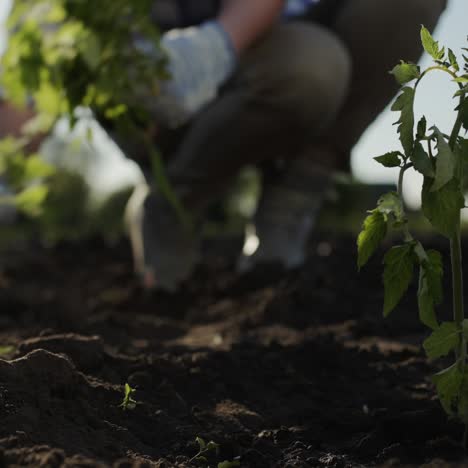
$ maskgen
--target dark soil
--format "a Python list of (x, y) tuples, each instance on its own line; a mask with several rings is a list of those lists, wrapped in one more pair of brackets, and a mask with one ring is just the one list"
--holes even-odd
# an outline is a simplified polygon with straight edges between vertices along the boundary
[[(419, 346), (427, 332), (418, 322), (415, 297), (416, 284), (391, 319), (383, 320), (380, 257), (358, 275), (355, 265), (355, 239), (327, 234), (316, 237), (306, 266), (289, 274), (272, 265), (238, 277), (224, 256), (211, 255), (208, 267), (201, 267), (177, 295), (144, 293), (133, 276), (129, 250), (125, 244), (110, 248), (98, 242), (63, 246), (50, 250), (39, 248), (3, 253), (0, 274), (0, 346), (13, 345), (11, 350), (1, 348), (4, 360), (0, 360), (0, 467), (24, 466), (35, 467), (166, 467), (217, 466), (218, 461), (238, 460), (241, 467), (468, 466), (468, 460), (459, 445), (463, 428), (446, 420), (429, 379), (437, 367), (426, 360)], [(208, 454), (206, 462), (189, 461), (197, 452), (196, 436), (219, 443), (219, 453)], [(135, 388), (136, 409), (121, 409), (125, 381)], [(443, 306), (445, 313), (450, 309), (450, 297)]]

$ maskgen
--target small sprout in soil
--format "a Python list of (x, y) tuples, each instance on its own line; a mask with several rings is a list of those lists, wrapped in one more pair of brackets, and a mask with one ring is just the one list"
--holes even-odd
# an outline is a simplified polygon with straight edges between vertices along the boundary
[(6, 346), (0, 346), (0, 358), (5, 356), (9, 355), (14, 352), (15, 348), (14, 347), (9, 345), (4, 345)]
[[(196, 461), (204, 464), (208, 464), (207, 456), (214, 453), (217, 457), (219, 455), (219, 451), (220, 445), (212, 441), (206, 443), (205, 440), (200, 437), (196, 437), (195, 441), (198, 445), (199, 449), (198, 453), (189, 460), (190, 463)], [(240, 467), (240, 462), (237, 460), (230, 461), (226, 460), (217, 464), (217, 468), (233, 468)]]
[(124, 397), (120, 405), (118, 406), (121, 408), (125, 411), (127, 410), (131, 410), (135, 409), (137, 402), (132, 396), (136, 391), (137, 390), (133, 388), (127, 383), (126, 382), (124, 389)]
[(197, 461), (205, 463), (209, 462), (205, 456), (214, 452), (217, 456), (219, 452), (219, 444), (217, 444), (213, 441), (206, 443), (205, 440), (197, 436), (195, 440), (199, 447), (198, 453), (190, 459), (190, 462)]
[[(437, 359), (451, 354), (455, 360), (452, 365), (432, 377), (440, 402), (447, 414), (468, 426), (468, 373), (467, 358), (468, 322), (464, 315), (461, 246), (461, 210), (465, 207), (464, 192), (467, 180), (465, 172), (468, 168), (468, 141), (466, 134), (468, 127), (468, 56), (461, 54), (465, 62), (462, 68), (452, 50), (439, 46), (427, 29), (422, 26), (421, 39), (424, 49), (434, 59), (434, 64), (422, 72), (416, 64), (401, 62), (391, 72), (402, 87), (401, 91), (391, 109), (401, 114), (397, 123), (402, 149), (376, 157), (376, 161), (386, 167), (399, 168), (397, 191), (383, 195), (364, 221), (363, 229), (358, 238), (358, 268), (364, 266), (391, 229), (400, 231), (403, 239), (401, 244), (390, 249), (384, 257), (384, 303), (383, 312), (386, 317), (395, 309), (411, 284), (415, 271), (419, 271), (418, 303), (420, 321), (432, 331), (423, 346), (429, 359)], [(410, 231), (403, 201), (403, 183), (405, 172), (411, 168), (419, 172), (424, 178), (421, 196), (422, 212), (436, 230), (448, 239), (450, 246), (452, 275), (453, 321), (440, 323), (435, 308), (442, 303), (444, 292), (442, 280), (443, 274), (442, 256), (438, 251), (425, 249)], [(458, 102), (455, 122), (449, 136), (445, 134), (435, 126), (429, 127), (425, 117), (415, 123), (414, 108), (415, 95), (421, 80), (434, 71), (444, 72), (459, 88), (454, 96)], [(464, 128), (465, 136), (460, 133)]]

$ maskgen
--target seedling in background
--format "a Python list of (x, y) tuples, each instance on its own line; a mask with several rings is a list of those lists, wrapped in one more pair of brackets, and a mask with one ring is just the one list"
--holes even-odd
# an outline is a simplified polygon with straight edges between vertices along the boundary
[(217, 455), (219, 451), (219, 445), (212, 441), (206, 443), (205, 440), (197, 436), (195, 440), (199, 447), (198, 453), (190, 459), (190, 462), (197, 461), (207, 463), (206, 455), (214, 453)]
[[(189, 460), (190, 463), (196, 461), (204, 464), (208, 463), (207, 455), (213, 454), (213, 453), (217, 456), (219, 455), (219, 451), (220, 445), (212, 441), (206, 443), (205, 440), (197, 436), (195, 440), (199, 447), (198, 453)], [(230, 461), (226, 460), (217, 464), (217, 468), (231, 468), (240, 467), (240, 463), (238, 460)]]
[(9, 345), (4, 345), (6, 346), (0, 346), (0, 358), (6, 357), (7, 356), (11, 354), (15, 351), (15, 349), (14, 347)]
[(136, 391), (137, 390), (133, 388), (127, 383), (126, 382), (124, 389), (124, 397), (122, 403), (118, 406), (121, 407), (124, 411), (128, 410), (132, 410), (135, 409), (137, 402), (132, 396)]
[[(413, 278), (415, 267), (419, 269), (418, 305), (420, 321), (433, 331), (423, 345), (429, 359), (435, 359), (453, 353), (454, 364), (432, 377), (441, 403), (449, 416), (458, 419), (468, 428), (468, 381), (467, 354), (468, 320), (464, 317), (461, 241), (461, 211), (465, 206), (463, 190), (465, 171), (468, 161), (468, 140), (460, 135), (462, 127), (468, 131), (468, 48), (463, 48), (464, 69), (460, 66), (453, 51), (440, 46), (427, 29), (422, 27), (421, 38), (424, 49), (434, 60), (434, 64), (422, 72), (416, 64), (401, 62), (391, 72), (403, 87), (391, 110), (399, 112), (398, 131), (403, 150), (390, 152), (374, 159), (386, 167), (399, 167), (398, 191), (385, 194), (364, 221), (363, 229), (358, 238), (358, 268), (364, 266), (386, 236), (388, 229), (396, 229), (402, 232), (403, 242), (391, 248), (384, 257), (384, 316), (388, 316), (396, 307), (407, 290)], [(403, 182), (405, 173), (411, 167), (425, 176), (422, 191), (422, 212), (436, 230), (450, 241), (453, 299), (453, 321), (440, 323), (434, 308), (442, 303), (443, 295), (442, 277), (443, 273), (442, 255), (437, 251), (424, 249), (422, 245), (410, 232), (403, 202)], [(456, 109), (456, 120), (449, 136), (445, 135), (435, 126), (429, 127), (425, 117), (420, 118), (415, 131), (414, 106), (415, 94), (421, 81), (427, 74), (436, 70), (446, 73), (459, 88), (454, 97), (458, 102)], [(467, 429), (463, 443), (466, 445)]]

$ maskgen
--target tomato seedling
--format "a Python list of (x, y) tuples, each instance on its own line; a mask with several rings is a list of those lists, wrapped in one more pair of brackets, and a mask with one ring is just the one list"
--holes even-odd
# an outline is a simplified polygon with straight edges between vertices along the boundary
[[(463, 187), (465, 171), (468, 161), (468, 140), (461, 135), (462, 128), (468, 131), (468, 49), (464, 48), (464, 68), (460, 66), (452, 50), (441, 47), (426, 28), (422, 27), (421, 38), (424, 49), (434, 60), (434, 64), (422, 72), (416, 64), (401, 62), (391, 72), (403, 87), (392, 107), (392, 111), (399, 112), (398, 131), (403, 151), (392, 151), (374, 159), (384, 166), (399, 168), (397, 191), (385, 194), (379, 200), (376, 208), (370, 211), (363, 224), (363, 229), (358, 238), (358, 268), (364, 266), (386, 236), (389, 228), (402, 231), (403, 242), (389, 250), (384, 257), (384, 316), (388, 316), (396, 307), (407, 290), (413, 278), (415, 268), (419, 269), (418, 305), (420, 321), (433, 331), (423, 345), (429, 359), (435, 359), (454, 353), (454, 364), (432, 377), (441, 403), (449, 416), (457, 418), (468, 427), (468, 381), (467, 354), (468, 320), (464, 317), (461, 239), (461, 211), (465, 206)], [(403, 183), (405, 172), (412, 167), (425, 177), (421, 194), (423, 214), (437, 231), (448, 239), (450, 243), (453, 295), (453, 321), (440, 323), (434, 308), (442, 303), (443, 296), (442, 278), (443, 274), (442, 254), (434, 250), (425, 250), (420, 242), (414, 238), (410, 231), (403, 203)], [(415, 126), (414, 109), (415, 96), (420, 83), (429, 73), (440, 70), (459, 86), (454, 98), (458, 101), (456, 109), (456, 119), (449, 136), (444, 134), (435, 125), (429, 128), (425, 116)]]
[(136, 389), (131, 387), (127, 382), (124, 387), (124, 396), (122, 401), (119, 407), (123, 409), (124, 411), (128, 410), (132, 410), (136, 408), (137, 402), (132, 396), (136, 391)]

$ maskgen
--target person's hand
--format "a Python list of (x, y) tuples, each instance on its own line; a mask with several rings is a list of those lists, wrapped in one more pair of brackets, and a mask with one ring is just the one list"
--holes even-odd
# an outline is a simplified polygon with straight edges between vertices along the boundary
[[(169, 79), (161, 83), (161, 92), (155, 99), (147, 99), (146, 106), (155, 116), (158, 121), (170, 127), (177, 127), (187, 122), (202, 108), (213, 100), (217, 95), (219, 88), (231, 74), (236, 64), (236, 55), (228, 35), (219, 23), (215, 21), (209, 21), (197, 27), (171, 30), (163, 35), (161, 41), (161, 48), (167, 53)], [(147, 53), (151, 53), (151, 48), (141, 40), (136, 46)]]

